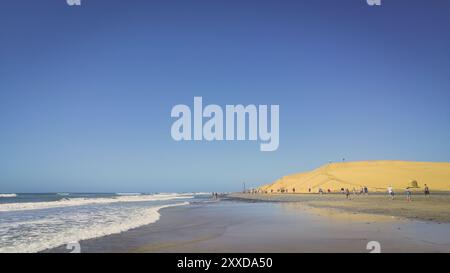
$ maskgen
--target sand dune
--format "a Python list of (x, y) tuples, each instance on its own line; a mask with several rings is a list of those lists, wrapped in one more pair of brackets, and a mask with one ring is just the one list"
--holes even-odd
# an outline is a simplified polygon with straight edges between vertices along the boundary
[(310, 188), (312, 192), (317, 192), (321, 187), (325, 192), (329, 189), (335, 192), (340, 191), (341, 188), (358, 189), (364, 186), (368, 187), (370, 191), (386, 191), (387, 186), (392, 186), (394, 189), (403, 190), (408, 187), (417, 185), (416, 190), (423, 190), (424, 184), (428, 185), (431, 191), (450, 191), (450, 163), (444, 162), (440, 163), (426, 162), (390, 161), (361, 161), (357, 162), (333, 163), (325, 165), (310, 172), (301, 173), (285, 176), (271, 184), (265, 185), (260, 187), (261, 190), (275, 193), (284, 189), (291, 193), (294, 187), (297, 193), (306, 193)]

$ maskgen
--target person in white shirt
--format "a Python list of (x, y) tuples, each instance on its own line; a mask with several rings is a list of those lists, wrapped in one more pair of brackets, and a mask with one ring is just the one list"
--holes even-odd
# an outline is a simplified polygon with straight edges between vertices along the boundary
[(393, 201), (394, 197), (395, 194), (392, 187), (390, 185), (388, 188), (388, 193)]

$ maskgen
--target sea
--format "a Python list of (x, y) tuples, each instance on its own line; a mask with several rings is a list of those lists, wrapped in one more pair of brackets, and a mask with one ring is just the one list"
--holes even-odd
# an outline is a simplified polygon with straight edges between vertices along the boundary
[(159, 211), (163, 208), (188, 205), (192, 202), (199, 202), (209, 199), (210, 194), (205, 193), (92, 193), (18, 193), (16, 194), (0, 194), (0, 253), (33, 253), (68, 244), (73, 244), (83, 240), (119, 233), (158, 221), (160, 217)]

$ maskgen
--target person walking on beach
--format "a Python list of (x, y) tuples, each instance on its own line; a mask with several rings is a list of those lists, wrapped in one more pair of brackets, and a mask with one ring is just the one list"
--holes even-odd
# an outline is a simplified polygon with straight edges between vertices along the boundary
[(395, 195), (395, 194), (392, 187), (390, 185), (388, 188), (388, 193), (391, 198), (391, 200), (393, 200)]
[(429, 197), (430, 195), (430, 191), (428, 186), (426, 185), (428, 184), (423, 185), (425, 186), (424, 191), (425, 197)]
[(368, 190), (367, 186), (364, 186), (364, 194), (367, 195), (368, 195)]
[(407, 186), (406, 191), (406, 197), (408, 202), (411, 202), (412, 200), (412, 193), (411, 191)]
[(345, 190), (346, 199), (350, 199), (350, 192), (348, 188)]

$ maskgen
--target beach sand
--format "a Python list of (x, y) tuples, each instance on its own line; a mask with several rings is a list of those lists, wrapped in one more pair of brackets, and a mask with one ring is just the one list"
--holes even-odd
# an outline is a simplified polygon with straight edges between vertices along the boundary
[[(407, 220), (390, 216), (359, 213), (351, 213), (325, 208), (313, 208), (300, 202), (267, 202), (243, 201), (234, 197), (216, 202), (196, 203), (187, 206), (161, 209), (161, 218), (158, 222), (122, 233), (80, 242), (82, 252), (186, 252), (190, 253), (213, 252), (272, 252), (370, 252), (366, 248), (368, 241), (378, 241), (381, 245), (381, 252), (450, 252), (450, 225)], [(63, 246), (45, 252), (68, 252)]]
[(412, 202), (407, 202), (406, 197), (404, 193), (398, 193), (393, 201), (386, 194), (350, 195), (350, 200), (347, 200), (343, 194), (243, 194), (232, 194), (231, 196), (235, 198), (241, 198), (247, 200), (272, 201), (275, 202), (300, 202), (301, 204), (316, 208), (326, 208), (342, 210), (354, 213), (381, 214), (381, 215), (401, 217), (426, 221), (431, 221), (439, 223), (450, 223), (450, 194), (446, 193), (436, 193), (428, 197), (418, 193), (412, 195)]

